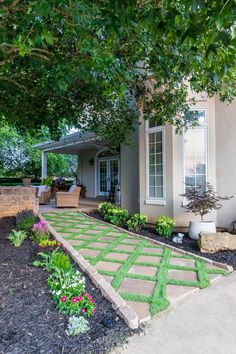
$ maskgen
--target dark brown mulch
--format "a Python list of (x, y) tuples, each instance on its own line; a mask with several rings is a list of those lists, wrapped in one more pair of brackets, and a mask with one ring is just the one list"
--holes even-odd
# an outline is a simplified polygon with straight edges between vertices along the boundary
[(56, 311), (50, 294), (46, 285), (46, 281), (48, 274), (40, 268), (36, 268), (31, 265), (35, 255), (31, 240), (25, 240), (20, 248), (13, 247), (5, 237), (11, 230), (14, 226), (14, 219), (0, 219), (0, 354), (57, 354), (61, 353), (68, 354), (72, 354), (107, 353), (112, 348), (126, 339), (132, 332), (123, 321), (119, 319), (115, 328), (111, 329), (106, 328), (101, 322), (104, 317), (109, 316), (117, 317), (110, 304), (93, 285), (86, 276), (86, 289), (93, 297), (95, 301), (97, 313), (89, 319), (90, 325), (90, 330), (85, 334), (73, 337), (68, 337), (65, 333), (65, 329), (67, 325), (67, 319)]
[[(189, 238), (187, 233), (185, 233), (185, 235), (183, 239), (183, 244), (178, 244), (173, 242), (172, 240), (175, 235), (176, 237), (176, 233), (173, 233), (173, 236), (169, 239), (168, 240), (164, 237), (157, 235), (154, 228), (152, 227), (145, 227), (140, 233), (136, 233), (139, 235), (140, 234), (154, 240), (159, 241), (163, 243), (168, 244), (175, 247), (195, 254), (200, 256), (205, 257), (218, 262), (224, 263), (231, 266), (235, 269), (236, 269), (236, 251), (222, 251), (214, 254), (206, 253), (202, 253), (200, 252), (196, 241)], [(101, 216), (98, 212), (94, 212), (89, 214), (89, 215), (94, 217), (100, 220), (103, 220)]]

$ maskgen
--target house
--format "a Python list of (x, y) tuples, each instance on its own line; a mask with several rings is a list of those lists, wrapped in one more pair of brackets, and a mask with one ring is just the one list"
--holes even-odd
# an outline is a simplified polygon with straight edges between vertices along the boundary
[[(219, 195), (235, 196), (227, 202), (222, 201), (223, 207), (207, 217), (215, 221), (217, 226), (226, 227), (236, 218), (236, 100), (229, 105), (220, 102), (217, 97), (209, 98), (204, 94), (194, 94), (196, 103), (192, 109), (198, 111), (199, 121), (199, 126), (193, 129), (189, 129), (182, 135), (177, 135), (173, 126), (160, 126), (144, 120), (140, 114), (140, 127), (132, 136), (133, 146), (121, 145), (118, 154), (110, 154), (107, 148), (107, 142), (100, 139), (92, 133), (75, 133), (62, 138), (58, 142), (50, 141), (35, 145), (42, 153), (42, 177), (46, 177), (46, 156), (47, 152), (74, 154), (78, 156), (80, 182), (86, 187), (86, 198), (102, 198), (108, 195), (111, 188), (116, 189), (116, 200), (123, 208), (127, 208), (130, 213), (139, 212), (147, 215), (150, 222), (154, 222), (158, 216), (163, 215), (174, 217), (177, 226), (187, 226), (190, 219), (194, 221), (197, 217), (186, 213), (183, 207), (184, 199), (180, 194), (184, 193), (185, 186), (195, 186), (209, 181), (214, 186)], [(189, 92), (189, 100), (193, 94)]]

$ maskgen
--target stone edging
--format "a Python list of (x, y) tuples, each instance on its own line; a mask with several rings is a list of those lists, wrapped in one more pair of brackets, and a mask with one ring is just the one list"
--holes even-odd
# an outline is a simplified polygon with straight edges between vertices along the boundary
[(126, 302), (101, 275), (97, 272), (96, 268), (91, 265), (71, 246), (69, 242), (65, 239), (49, 225), (45, 218), (39, 213), (38, 216), (40, 219), (48, 224), (48, 230), (57, 241), (61, 243), (68, 252), (72, 258), (80, 267), (85, 273), (87, 273), (93, 283), (97, 287), (101, 290), (103, 296), (108, 299), (111, 303), (113, 308), (117, 313), (126, 323), (131, 329), (135, 329), (139, 327), (139, 322), (137, 314), (128, 306)]
[(80, 213), (89, 218), (93, 220), (98, 220), (105, 224), (118, 230), (124, 232), (124, 231), (133, 236), (143, 238), (150, 241), (150, 242), (154, 244), (161, 245), (174, 251), (180, 253), (184, 255), (189, 255), (195, 258), (204, 260), (205, 262), (228, 271), (230, 273), (234, 271), (233, 267), (229, 265), (222, 263), (214, 261), (205, 257), (200, 256), (195, 254), (178, 248), (149, 238), (143, 235), (138, 234), (124, 229), (99, 219), (92, 217), (85, 213), (80, 211), (79, 213)]

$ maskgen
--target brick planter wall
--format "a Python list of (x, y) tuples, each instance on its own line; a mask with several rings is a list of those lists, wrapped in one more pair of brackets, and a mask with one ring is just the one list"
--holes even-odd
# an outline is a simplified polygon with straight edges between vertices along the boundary
[(36, 215), (38, 212), (38, 199), (35, 195), (35, 188), (25, 187), (0, 187), (0, 217), (15, 216), (19, 211), (26, 210), (33, 210)]

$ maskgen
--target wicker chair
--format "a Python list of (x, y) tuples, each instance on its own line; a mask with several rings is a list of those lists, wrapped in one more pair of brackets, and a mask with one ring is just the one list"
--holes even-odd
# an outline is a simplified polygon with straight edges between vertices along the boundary
[(56, 195), (56, 207), (78, 207), (80, 194), (81, 190), (81, 187), (73, 186), (75, 187), (67, 192), (57, 192)]
[(51, 192), (51, 188), (49, 185), (46, 190), (41, 192), (40, 196), (39, 193), (39, 188), (36, 187), (36, 198), (40, 199), (39, 200), (39, 204), (48, 204), (50, 202)]

